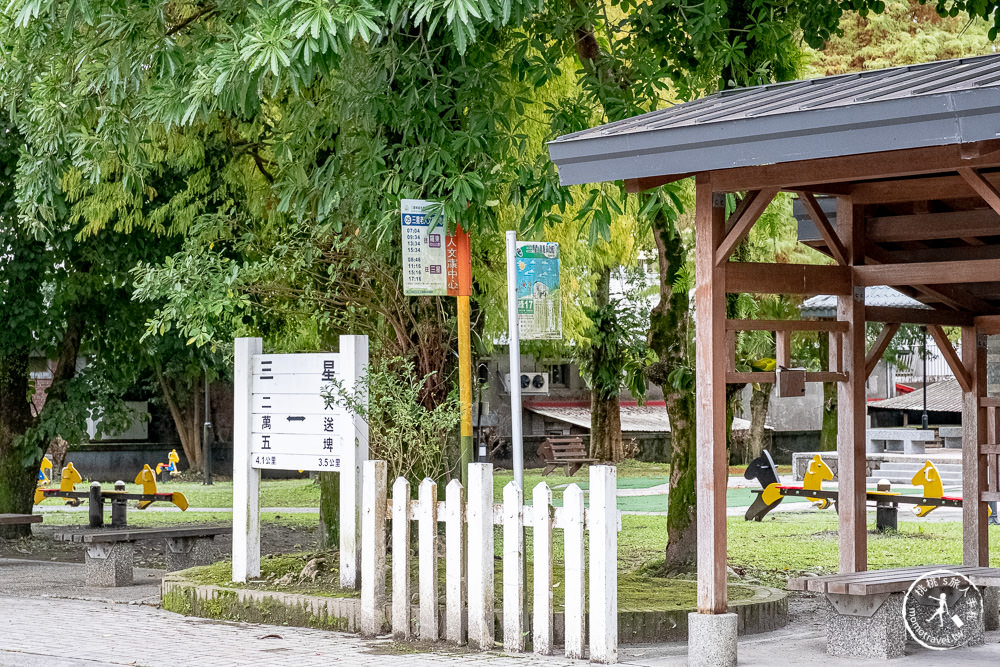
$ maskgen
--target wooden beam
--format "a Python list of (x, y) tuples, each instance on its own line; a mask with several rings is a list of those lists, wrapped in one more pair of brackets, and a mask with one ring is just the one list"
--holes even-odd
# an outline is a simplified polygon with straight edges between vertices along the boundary
[[(776, 380), (776, 372), (758, 371), (745, 372), (733, 371), (726, 372), (726, 381), (728, 384), (767, 383), (773, 384)], [(813, 382), (825, 383), (828, 382), (846, 382), (848, 379), (848, 375), (844, 373), (829, 371), (808, 371), (804, 374), (806, 383)]]
[(848, 328), (846, 323), (829, 320), (764, 320), (742, 319), (727, 319), (726, 324), (727, 330), (740, 331), (836, 331), (846, 332)]
[(733, 215), (733, 222), (727, 225), (728, 230), (715, 255), (716, 266), (723, 264), (728, 260), (736, 246), (746, 238), (753, 226), (770, 203), (779, 190), (773, 188), (753, 191), (747, 194), (741, 205)]
[(813, 195), (807, 192), (800, 192), (799, 197), (824, 240), (831, 254), (839, 265), (847, 265), (846, 250), (836, 231), (832, 226), (828, 218)]
[(731, 262), (725, 265), (726, 289), (729, 293), (799, 294), (809, 295), (828, 294), (850, 294), (850, 271), (849, 267), (814, 265), (752, 263), (747, 262), (735, 263)]
[(1000, 217), (991, 209), (983, 208), (970, 210), (876, 217), (868, 220), (866, 232), (868, 241), (876, 243), (896, 243), (914, 241), (1000, 235)]
[[(866, 469), (865, 413), (866, 409), (865, 381), (865, 292), (862, 286), (854, 286), (849, 294), (837, 296), (837, 319), (847, 323), (849, 330), (842, 337), (843, 370), (848, 374), (848, 380), (837, 385), (837, 401), (838, 433), (837, 437), (838, 469), (840, 495), (838, 503), (839, 549), (839, 571), (847, 573), (867, 570)], [(836, 218), (847, 250), (849, 264), (856, 270), (865, 257), (864, 208), (856, 205), (848, 198), (839, 198)]]
[(973, 168), (969, 167), (963, 167), (958, 169), (959, 174), (977, 194), (978, 193), (994, 212), (1000, 215), (1000, 193), (994, 185)]
[(889, 307), (867, 306), (865, 310), (866, 321), (873, 322), (895, 322), (909, 324), (936, 324), (948, 326), (967, 326), (972, 324), (973, 318), (970, 313), (932, 309), (927, 309), (900, 307)]
[(1000, 259), (1000, 245), (976, 245), (955, 246), (944, 248), (918, 248), (902, 250), (883, 251), (884, 263), (892, 264), (897, 263), (951, 261), (966, 260)]
[(1000, 315), (986, 315), (974, 317), (974, 323), (975, 327), (980, 334), (987, 335), (995, 335), (1000, 334)]
[[(975, 197), (976, 193), (957, 173), (948, 175), (875, 181), (853, 184), (850, 193), (856, 204), (888, 204), (917, 201), (962, 199)], [(1000, 181), (1000, 174), (989, 174), (988, 179)]]
[(697, 463), (696, 467), (697, 573), (697, 607), (699, 613), (721, 614), (727, 612), (727, 533), (726, 494), (728, 474), (725, 383), (726, 370), (725, 293), (726, 269), (715, 262), (715, 255), (725, 233), (725, 196), (713, 192), (713, 185), (707, 175), (699, 174), (696, 179), (696, 234), (695, 255), (696, 277), (695, 300), (698, 315), (696, 343), (696, 401)]
[[(925, 284), (916, 284), (908, 286), (898, 285), (897, 289), (923, 301), (937, 301), (955, 309), (983, 313), (993, 313), (996, 309), (986, 302), (972, 296), (965, 290), (954, 286), (940, 285), (932, 287)], [(876, 264), (891, 264), (885, 250), (869, 244), (866, 249), (867, 258)]]
[(740, 167), (710, 172), (716, 191), (725, 192), (743, 191), (776, 186), (793, 191), (798, 186), (851, 182), (873, 179), (884, 179), (954, 171), (960, 167), (982, 168), (1000, 165), (1000, 140), (981, 142), (977, 157), (969, 157), (967, 148), (959, 145), (939, 146), (779, 163), (765, 166)]
[(776, 332), (775, 344), (776, 342), (776, 360), (777, 366), (786, 369), (791, 367), (791, 331), (785, 330)]
[(927, 327), (942, 354), (955, 376), (964, 393), (973, 391), (970, 374), (941, 327), (938, 325), (928, 325)]
[[(981, 499), (986, 487), (986, 470), (979, 447), (986, 442), (986, 408), (980, 405), (980, 399), (986, 395), (986, 336), (978, 333), (974, 327), (962, 327), (962, 358), (971, 380), (972, 391), (963, 392), (962, 426), (963, 430), (962, 455), (963, 473), (963, 498)], [(963, 564), (967, 566), (988, 566), (989, 560), (987, 525), (987, 508), (982, 501), (963, 502)]]
[(695, 175), (691, 173), (645, 177), (625, 180), (626, 191), (629, 193), (637, 193), (683, 179)]
[(912, 263), (908, 264), (885, 264), (870, 266), (853, 266), (855, 284), (864, 286), (881, 285), (940, 285), (985, 282), (995, 282), (1000, 276), (1000, 259), (993, 260), (980, 260)]
[(871, 375), (894, 336), (901, 326), (899, 322), (890, 322), (884, 324), (882, 329), (872, 347), (867, 353), (865, 361), (865, 377), (866, 381)]

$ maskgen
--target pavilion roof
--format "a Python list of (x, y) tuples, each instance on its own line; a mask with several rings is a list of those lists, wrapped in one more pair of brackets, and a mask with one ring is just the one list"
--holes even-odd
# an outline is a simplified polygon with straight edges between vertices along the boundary
[(560, 137), (549, 144), (550, 157), (558, 165), (561, 183), (572, 184), (668, 176), (682, 177), (696, 172), (896, 150), (971, 143), (998, 138), (998, 100), (1000, 96), (1000, 54), (981, 56), (724, 91), (710, 96)]

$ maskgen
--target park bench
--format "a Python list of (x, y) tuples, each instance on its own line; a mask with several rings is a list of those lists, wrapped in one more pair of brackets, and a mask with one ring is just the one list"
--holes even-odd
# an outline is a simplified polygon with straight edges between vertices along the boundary
[(211, 544), (216, 535), (231, 534), (232, 529), (228, 527), (205, 527), (152, 528), (85, 532), (60, 532), (53, 535), (56, 541), (84, 543), (87, 547), (86, 562), (86, 583), (91, 586), (110, 587), (126, 586), (133, 584), (134, 552), (133, 544), (138, 540), (165, 540), (166, 571), (174, 571), (214, 561), (217, 556)]
[(0, 514), (0, 525), (17, 525), (37, 523), (42, 522), (43, 518), (41, 515), (25, 514)]
[(936, 432), (930, 429), (892, 428), (869, 428), (866, 433), (866, 454), (888, 453), (925, 454), (925, 443), (936, 439)]
[(1000, 569), (994, 568), (962, 566), (930, 565), (924, 566), (790, 579), (787, 586), (791, 590), (825, 594), (829, 604), (827, 623), (827, 652), (834, 656), (874, 659), (892, 659), (903, 655), (907, 634), (904, 623), (903, 610), (904, 594), (917, 579), (932, 572), (942, 570), (963, 575), (979, 588), (983, 599), (983, 622), (975, 631), (971, 644), (982, 644), (985, 630), (996, 630), (1000, 624), (998, 613), (998, 588), (1000, 584)]
[(538, 446), (538, 454), (545, 460), (545, 467), (542, 473), (543, 477), (552, 472), (560, 465), (564, 466), (565, 476), (572, 476), (585, 464), (595, 463), (597, 459), (589, 458), (583, 444), (582, 436), (563, 436), (561, 437), (548, 437)]
[(963, 426), (950, 426), (948, 427), (938, 427), (938, 436), (943, 440), (944, 447), (948, 449), (962, 449), (963, 430)]

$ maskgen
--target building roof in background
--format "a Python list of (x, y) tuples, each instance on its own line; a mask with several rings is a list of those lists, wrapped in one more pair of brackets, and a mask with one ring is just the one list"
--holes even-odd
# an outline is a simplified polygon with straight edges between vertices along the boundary
[(659, 176), (680, 176), (704, 171), (913, 148), (958, 144), (997, 139), (996, 102), (1000, 80), (1000, 54), (988, 55), (723, 91), (694, 101), (563, 136), (548, 144), (552, 160), (558, 165), (560, 180), (565, 185)]
[[(621, 425), (623, 433), (651, 432), (658, 433), (670, 433), (670, 425), (663, 401), (651, 401), (642, 406), (624, 401), (620, 405)], [(591, 412), (589, 403), (557, 401), (533, 401), (524, 403), (525, 409), (545, 417), (584, 428), (589, 430), (591, 426)], [(733, 418), (733, 430), (738, 431), (749, 430), (750, 421), (739, 418)]]
[[(927, 385), (927, 411), (932, 412), (947, 412), (962, 413), (962, 391), (956, 379), (949, 379)], [(922, 410), (924, 405), (923, 388), (918, 386), (913, 392), (903, 394), (887, 399), (868, 403), (868, 408), (900, 410)]]
[[(865, 306), (930, 309), (928, 306), (890, 287), (884, 286), (870, 286), (865, 288)], [(836, 318), (837, 297), (833, 295), (817, 295), (807, 299), (800, 305), (800, 313), (803, 318)]]

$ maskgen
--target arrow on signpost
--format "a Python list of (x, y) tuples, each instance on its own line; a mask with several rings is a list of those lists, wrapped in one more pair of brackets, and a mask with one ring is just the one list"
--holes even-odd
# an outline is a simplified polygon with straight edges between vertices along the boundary
[(305, 421), (306, 418), (303, 416), (288, 416), (286, 420), (290, 422), (293, 421)]

